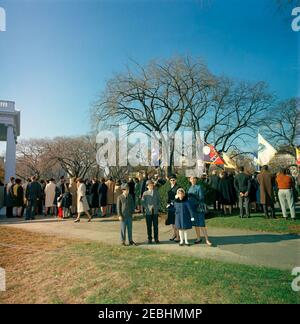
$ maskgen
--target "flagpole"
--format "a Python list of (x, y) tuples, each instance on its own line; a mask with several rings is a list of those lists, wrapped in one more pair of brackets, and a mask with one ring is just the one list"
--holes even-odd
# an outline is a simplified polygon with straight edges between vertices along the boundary
[[(259, 172), (260, 171), (258, 161), (258, 155), (259, 151), (257, 149), (257, 153), (256, 168), (256, 172)], [(260, 130), (258, 126), (257, 133), (257, 139), (258, 149), (259, 147), (259, 142), (258, 137), (259, 139)]]

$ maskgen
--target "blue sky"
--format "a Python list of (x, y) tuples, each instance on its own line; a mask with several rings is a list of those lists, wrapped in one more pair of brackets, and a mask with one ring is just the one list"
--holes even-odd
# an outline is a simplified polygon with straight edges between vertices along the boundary
[(276, 14), (275, 0), (138, 0), (0, 0), (0, 6), (6, 10), (7, 20), (7, 31), (0, 33), (0, 99), (15, 100), (17, 107), (22, 110), (21, 137), (26, 138), (85, 134), (90, 130), (89, 115), (90, 106), (113, 73), (121, 71), (131, 58), (141, 63), (145, 63), (154, 58), (166, 58), (181, 54), (202, 57), (212, 72), (246, 80), (264, 80), (270, 84), (270, 88), (281, 98), (296, 96), (299, 88), (299, 53), (298, 48), (300, 33), (293, 32), (290, 27), (292, 19), (288, 13)]

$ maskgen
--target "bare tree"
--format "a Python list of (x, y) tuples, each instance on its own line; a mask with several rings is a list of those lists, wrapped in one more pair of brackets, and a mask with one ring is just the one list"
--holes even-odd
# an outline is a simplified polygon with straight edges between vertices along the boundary
[(51, 169), (55, 166), (56, 162), (52, 160), (52, 162), (47, 155), (47, 149), (50, 140), (46, 139), (31, 139), (27, 140), (22, 140), (18, 142), (17, 147), (17, 175), (23, 178), (28, 177), (34, 175), (40, 178), (45, 176), (48, 172)]
[(57, 162), (65, 172), (67, 174), (71, 177), (85, 177), (91, 168), (95, 167), (96, 163), (96, 159), (95, 144), (94, 140), (88, 136), (82, 136), (78, 137), (59, 137), (55, 138), (48, 144), (47, 151), (50, 160)]
[(295, 156), (295, 151), (294, 147), (297, 146), (297, 139), (300, 134), (300, 98), (293, 98), (278, 103), (275, 107), (266, 118), (265, 120), (261, 121), (260, 126), (262, 131), (268, 140), (281, 150), (282, 153), (289, 153)]
[[(273, 97), (268, 91), (266, 84), (262, 82), (253, 83), (233, 81), (224, 77), (217, 77), (211, 74), (205, 64), (200, 59), (185, 58), (177, 58), (161, 62), (153, 61), (144, 67), (137, 64), (135, 70), (128, 68), (126, 72), (115, 76), (107, 84), (106, 88), (95, 105), (92, 114), (92, 119), (99, 122), (100, 127), (115, 127), (121, 122), (127, 122), (129, 126), (129, 131), (138, 130), (145, 132), (156, 131), (160, 132), (167, 131), (172, 134), (181, 129), (190, 129), (194, 131), (205, 131), (205, 141), (214, 145), (217, 149), (225, 152), (240, 145), (247, 144), (247, 139), (257, 137), (257, 122), (264, 116), (273, 103)], [(168, 173), (172, 172), (174, 159), (174, 141), (166, 143), (162, 135), (161, 146), (170, 145), (169, 152), (169, 164)]]
[(234, 82), (228, 79), (221, 78), (212, 89), (213, 93), (212, 99), (209, 103), (209, 108), (206, 115), (202, 120), (202, 128), (205, 132), (205, 141), (214, 145), (220, 151), (226, 152), (230, 149), (237, 149), (240, 145), (247, 146), (247, 141), (256, 137), (258, 131), (257, 124), (260, 119), (264, 118), (269, 109), (273, 104), (273, 96), (267, 90), (266, 84), (262, 82), (255, 83), (245, 82)]
[[(136, 130), (147, 132), (155, 131), (160, 132), (166, 131), (174, 135), (184, 124), (185, 116), (189, 110), (192, 114), (196, 110), (195, 106), (199, 104), (202, 100), (202, 93), (211, 83), (213, 78), (204, 64), (199, 60), (192, 60), (189, 58), (175, 58), (161, 63), (153, 61), (144, 67), (135, 63), (135, 69), (128, 68), (125, 73), (117, 75), (108, 82), (105, 90), (96, 104), (92, 113), (93, 119), (105, 124), (106, 125), (116, 126), (121, 122), (127, 122), (129, 126), (129, 132)], [(169, 161), (170, 160), (169, 172), (171, 173), (174, 156), (174, 143), (171, 142)], [(166, 140), (162, 137), (162, 145), (166, 145)]]

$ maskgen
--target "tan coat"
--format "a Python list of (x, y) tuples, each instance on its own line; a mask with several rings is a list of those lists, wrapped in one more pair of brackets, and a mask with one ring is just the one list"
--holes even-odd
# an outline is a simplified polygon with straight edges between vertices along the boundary
[(266, 171), (262, 171), (257, 177), (260, 187), (260, 203), (269, 205), (270, 204), (274, 204), (274, 190), (275, 178), (270, 172)]
[(81, 183), (78, 188), (77, 195), (77, 211), (78, 213), (82, 213), (88, 211), (89, 209), (89, 205), (86, 196), (86, 187), (84, 183)]
[(114, 195), (114, 204), (117, 204), (117, 200), (118, 198), (122, 193), (122, 191), (121, 186), (117, 185), (115, 186)]
[(76, 207), (77, 205), (77, 186), (76, 182), (72, 182), (69, 187), (69, 190), (72, 196), (72, 207)]
[(114, 196), (115, 182), (111, 180), (109, 180), (106, 182), (107, 188), (108, 186), (107, 195), (107, 205), (112, 205), (114, 202)]
[[(45, 193), (45, 206), (46, 208), (53, 207), (54, 205), (54, 201), (56, 193), (56, 184), (53, 182), (51, 182), (47, 184), (44, 191)], [(55, 204), (56, 206), (56, 203)]]

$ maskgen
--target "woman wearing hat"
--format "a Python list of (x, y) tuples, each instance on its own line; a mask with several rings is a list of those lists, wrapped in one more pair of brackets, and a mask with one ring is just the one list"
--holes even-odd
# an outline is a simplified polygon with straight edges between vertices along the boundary
[(169, 191), (168, 190), (167, 209), (167, 218), (165, 224), (168, 225), (172, 225), (174, 233), (173, 234), (172, 238), (170, 238), (170, 242), (171, 241), (179, 242), (179, 234), (178, 230), (175, 225), (175, 215), (174, 202), (178, 187), (176, 181), (177, 181), (176, 176), (177, 175), (172, 175), (169, 179), (171, 187)]
[(205, 213), (204, 198), (204, 194), (201, 186), (197, 184), (198, 178), (191, 175), (190, 180), (191, 186), (188, 191), (188, 198), (195, 213), (194, 212), (195, 215), (193, 225), (195, 227), (197, 238), (195, 242), (193, 243), (197, 244), (201, 243), (201, 229), (202, 231), (207, 245), (210, 246), (213, 244), (209, 241), (207, 231), (205, 225)]

